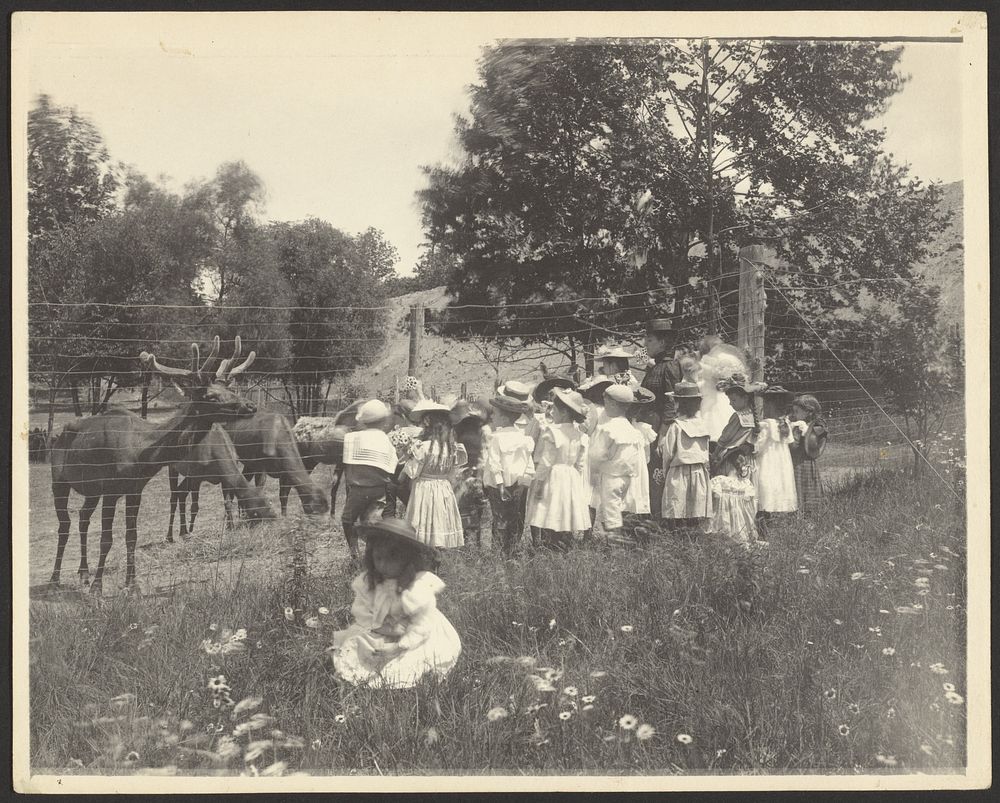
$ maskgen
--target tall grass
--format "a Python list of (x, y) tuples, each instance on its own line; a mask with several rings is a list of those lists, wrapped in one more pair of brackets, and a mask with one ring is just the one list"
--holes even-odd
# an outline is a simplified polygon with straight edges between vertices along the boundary
[[(945, 488), (896, 474), (875, 474), (836, 494), (813, 521), (796, 516), (772, 525), (769, 545), (748, 552), (716, 539), (685, 543), (663, 536), (647, 551), (585, 549), (506, 560), (468, 547), (445, 553), (439, 573), (448, 585), (439, 603), (464, 640), (461, 662), (445, 680), (393, 692), (342, 685), (331, 671), (324, 652), (333, 630), (346, 625), (350, 600), (345, 565), (307, 559), (315, 523), (274, 524), (272, 538), (293, 546), (285, 572), (162, 598), (110, 598), (100, 603), (31, 603), (31, 752), (34, 771), (84, 772), (547, 773), (795, 772), (958, 768), (965, 764), (965, 514)], [(250, 698), (239, 714), (207, 686), (223, 674), (233, 702)], [(224, 631), (247, 630), (245, 641)], [(232, 652), (213, 652), (228, 641)]]

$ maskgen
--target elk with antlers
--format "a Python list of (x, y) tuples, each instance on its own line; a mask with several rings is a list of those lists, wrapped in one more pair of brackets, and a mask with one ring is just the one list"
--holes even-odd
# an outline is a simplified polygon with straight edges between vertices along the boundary
[[(188, 455), (192, 444), (209, 433), (213, 424), (253, 415), (257, 408), (205, 372), (207, 365), (217, 355), (220, 342), (216, 336), (209, 357), (202, 364), (197, 344), (192, 344), (192, 366), (191, 370), (164, 366), (151, 353), (142, 352), (139, 359), (145, 366), (169, 378), (185, 397), (185, 402), (178, 412), (163, 424), (154, 425), (123, 409), (113, 409), (66, 426), (52, 447), (52, 488), (58, 523), (58, 543), (51, 583), (58, 586), (62, 561), (70, 529), (68, 502), (71, 489), (84, 498), (79, 517), (81, 550), (80, 577), (84, 584), (90, 579), (87, 558), (87, 533), (91, 517), (99, 501), (103, 499), (100, 556), (91, 591), (101, 593), (106, 560), (112, 545), (112, 528), (118, 500), (126, 497), (126, 589), (134, 585), (138, 514), (143, 488), (162, 468), (181, 461)], [(251, 352), (241, 370), (253, 362), (256, 355)]]

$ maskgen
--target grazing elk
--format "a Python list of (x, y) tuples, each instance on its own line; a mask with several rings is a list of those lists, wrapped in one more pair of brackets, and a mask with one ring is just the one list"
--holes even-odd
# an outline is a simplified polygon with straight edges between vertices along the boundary
[(296, 490), (305, 513), (309, 515), (324, 515), (329, 509), (329, 504), (322, 490), (311, 477), (301, 456), (291, 426), (283, 415), (272, 412), (259, 412), (251, 418), (228, 422), (225, 428), (244, 467), (243, 472), (247, 480), (252, 480), (258, 488), (262, 488), (268, 476), (278, 478), (281, 515), (286, 516), (288, 498), (291, 488)]
[[(118, 500), (124, 496), (126, 501), (126, 589), (134, 585), (138, 514), (143, 488), (161, 469), (184, 459), (194, 442), (208, 434), (214, 423), (252, 415), (257, 408), (203, 371), (219, 350), (219, 340), (216, 336), (209, 357), (201, 364), (198, 346), (192, 343), (192, 366), (191, 370), (164, 366), (151, 353), (141, 352), (140, 362), (172, 380), (186, 400), (177, 413), (164, 423), (155, 425), (126, 410), (113, 408), (94, 416), (67, 424), (51, 448), (52, 491), (58, 522), (58, 545), (50, 584), (58, 586), (62, 561), (70, 529), (68, 502), (70, 491), (77, 491), (84, 499), (79, 516), (81, 552), (80, 579), (85, 585), (89, 579), (87, 556), (87, 534), (91, 517), (99, 501), (103, 500), (100, 557), (91, 592), (101, 593), (106, 560), (113, 541), (112, 528)], [(253, 362), (256, 353), (251, 351), (246, 364)]]
[[(240, 510), (247, 519), (254, 521), (275, 519), (274, 512), (260, 490), (248, 481), (240, 470), (237, 452), (230, 437), (220, 424), (216, 424), (201, 438), (187, 436), (185, 440), (192, 440), (185, 460), (169, 465), (170, 497), (170, 516), (166, 541), (172, 543), (175, 512), (179, 507), (179, 534), (183, 537), (193, 531), (199, 507), (200, 485), (204, 483), (221, 485), (225, 507), (225, 521), (228, 526), (233, 526), (232, 499), (236, 498)], [(186, 501), (189, 494), (191, 498), (190, 519), (186, 522)]]

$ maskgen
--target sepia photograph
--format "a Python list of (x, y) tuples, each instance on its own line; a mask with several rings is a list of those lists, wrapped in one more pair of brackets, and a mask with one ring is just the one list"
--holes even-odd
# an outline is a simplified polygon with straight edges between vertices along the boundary
[(14, 783), (19, 792), (522, 791), (983, 788), (990, 785), (988, 196), (985, 13), (17, 12), (12, 18)]

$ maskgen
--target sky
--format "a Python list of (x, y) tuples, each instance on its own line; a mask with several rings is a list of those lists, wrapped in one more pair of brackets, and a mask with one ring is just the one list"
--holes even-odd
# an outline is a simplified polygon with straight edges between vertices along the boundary
[[(372, 226), (382, 230), (399, 251), (398, 273), (408, 274), (419, 257), (423, 233), (415, 193), (425, 184), (421, 166), (455, 159), (454, 116), (468, 110), (467, 86), (475, 82), (480, 49), (501, 33), (482, 19), (459, 22), (443, 15), (371, 15), (361, 24), (351, 15), (198, 14), (196, 25), (186, 15), (130, 14), (109, 15), (36, 15), (23, 22), (24, 61), (27, 97), (47, 92), (59, 105), (73, 105), (99, 128), (114, 159), (133, 165), (152, 179), (164, 175), (176, 189), (191, 180), (210, 177), (221, 163), (242, 158), (263, 180), (267, 191), (264, 218), (290, 221), (316, 216), (351, 234)], [(959, 48), (951, 44), (906, 44), (899, 70), (912, 77), (879, 122), (888, 128), (887, 149), (925, 180), (955, 181), (961, 178)]]

